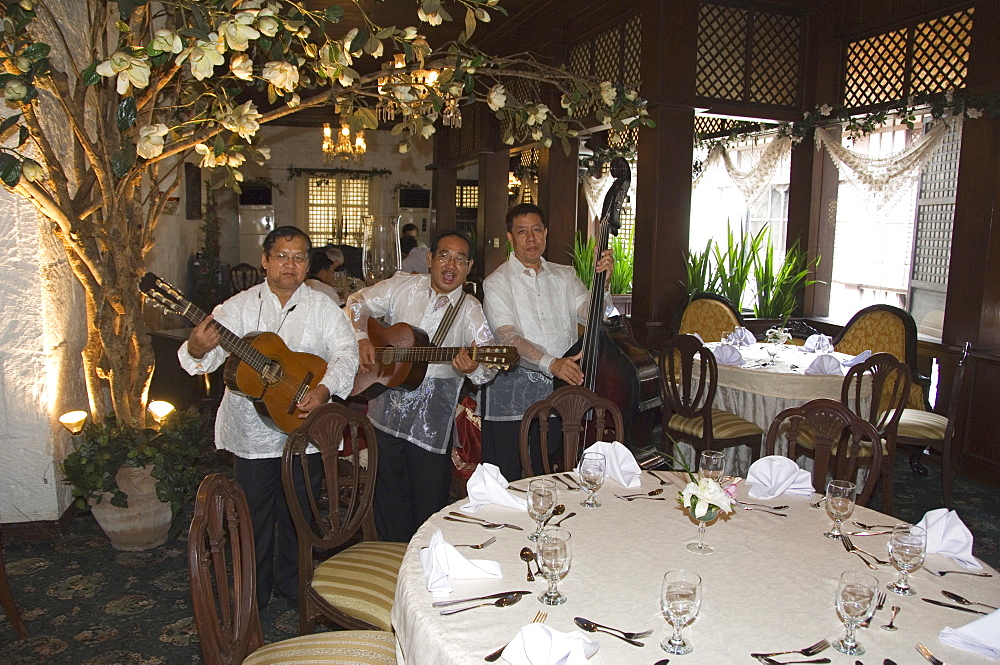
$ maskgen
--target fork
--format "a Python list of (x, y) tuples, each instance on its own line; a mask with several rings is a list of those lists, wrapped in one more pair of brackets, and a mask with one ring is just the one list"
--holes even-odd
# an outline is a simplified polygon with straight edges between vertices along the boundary
[(947, 663), (939, 659), (932, 654), (923, 644), (918, 642), (915, 647), (918, 652), (933, 665), (948, 665)]
[(782, 652), (764, 653), (754, 653), (750, 655), (753, 657), (772, 657), (778, 655), (793, 654), (800, 654), (804, 656), (809, 657), (816, 655), (829, 647), (830, 645), (829, 640), (823, 639), (813, 645), (800, 650), (794, 650)]
[(660, 500), (667, 500), (668, 497), (654, 496), (643, 495), (631, 496), (626, 496), (614, 494), (615, 497), (626, 501), (631, 501), (639, 499)]
[(865, 628), (869, 627), (871, 620), (876, 612), (884, 609), (884, 605), (886, 600), (886, 596), (884, 592), (878, 590), (878, 594), (876, 598), (876, 605), (875, 610), (870, 617), (869, 617), (858, 626)]
[(787, 514), (774, 511), (766, 508), (756, 507), (752, 507), (748, 504), (738, 501), (734, 500), (735, 504), (742, 509), (747, 511), (756, 510), (767, 513), (783, 517), (787, 517)]
[(455, 547), (467, 547), (473, 549), (483, 549), (491, 545), (496, 541), (496, 536), (490, 538), (486, 541), (482, 543), (478, 544), (465, 544), (455, 545)]
[(888, 561), (879, 558), (871, 553), (856, 547), (847, 535), (843, 534), (841, 537), (846, 543), (849, 549), (849, 551), (860, 552), (872, 558), (877, 563), (881, 565), (891, 565)]
[[(504, 646), (484, 657), (487, 662), (493, 662), (499, 659), (503, 651), (509, 643), (504, 645)], [(547, 618), (547, 613), (540, 611), (538, 611), (530, 623), (544, 623)]]
[(968, 575), (980, 577), (993, 577), (990, 573), (981, 572), (961, 571), (956, 571), (952, 570), (946, 571), (934, 571), (929, 569), (925, 567), (924, 569), (936, 576), (940, 577), (951, 573), (958, 574)]
[(862, 555), (858, 550), (852, 548), (848, 543), (848, 539), (842, 535), (841, 535), (840, 539), (846, 551), (850, 553), (855, 553), (863, 562), (869, 569), (874, 570), (878, 570), (878, 568), (866, 559)]
[(569, 491), (578, 491), (580, 490), (579, 486), (573, 485), (571, 484), (565, 479), (561, 476), (557, 475), (554, 475), (554, 478), (560, 481), (565, 487)]

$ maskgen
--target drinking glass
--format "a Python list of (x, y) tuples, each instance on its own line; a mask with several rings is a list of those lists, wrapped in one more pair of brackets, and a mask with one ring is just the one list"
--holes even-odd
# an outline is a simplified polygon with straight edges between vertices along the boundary
[(549, 581), (549, 588), (537, 598), (540, 602), (547, 605), (558, 605), (566, 602), (567, 597), (557, 589), (557, 582), (566, 576), (570, 568), (572, 559), (571, 540), (571, 535), (566, 529), (556, 528), (547, 528), (540, 534), (536, 543), (538, 563), (543, 576)]
[(681, 637), (681, 629), (697, 615), (701, 605), (702, 582), (698, 574), (685, 570), (668, 571), (664, 576), (661, 588), (661, 607), (664, 614), (673, 627), (673, 634), (669, 637), (664, 637), (660, 644), (661, 648), (668, 653), (680, 655), (690, 653), (693, 649), (691, 643)]
[(527, 536), (529, 540), (536, 542), (543, 529), (544, 522), (552, 516), (557, 500), (557, 489), (555, 480), (548, 478), (530, 480), (527, 495), (527, 509), (530, 515), (536, 522), (536, 530)]
[(865, 654), (865, 649), (856, 641), (855, 634), (856, 627), (872, 614), (875, 606), (875, 599), (878, 582), (874, 576), (854, 570), (842, 573), (837, 592), (837, 607), (841, 620), (846, 624), (846, 633), (844, 638), (833, 643), (833, 647), (839, 652), (852, 656), (859, 656)]
[(699, 522), (699, 538), (697, 543), (690, 543), (686, 545), (686, 549), (690, 552), (702, 555), (707, 555), (713, 553), (716, 549), (712, 546), (704, 543), (704, 535), (707, 523), (715, 519), (720, 512), (718, 508), (709, 510), (701, 517), (697, 517), (694, 513), (693, 509), (690, 511), (692, 516)]
[(839, 538), (842, 534), (840, 527), (843, 520), (850, 516), (854, 508), (854, 502), (855, 484), (849, 481), (831, 480), (827, 486), (825, 506), (828, 514), (834, 521), (830, 531), (823, 533), (827, 538)]
[(707, 450), (702, 452), (700, 456), (699, 471), (703, 478), (710, 478), (719, 482), (723, 475), (725, 464), (724, 453), (717, 451)]
[(777, 343), (771, 342), (765, 343), (765, 351), (769, 354), (770, 358), (769, 365), (775, 365), (775, 359), (780, 350), (781, 345)]
[(602, 506), (595, 498), (596, 492), (600, 489), (604, 482), (606, 470), (606, 460), (604, 454), (589, 452), (584, 454), (578, 468), (578, 474), (581, 486), (588, 494), (587, 498), (579, 505), (589, 508), (596, 508)]
[(908, 573), (920, 567), (924, 559), (926, 548), (926, 532), (924, 528), (915, 525), (901, 524), (894, 527), (893, 532), (888, 543), (888, 551), (891, 561), (900, 572), (899, 578), (886, 586), (888, 590), (897, 594), (907, 596), (915, 593), (908, 583)]

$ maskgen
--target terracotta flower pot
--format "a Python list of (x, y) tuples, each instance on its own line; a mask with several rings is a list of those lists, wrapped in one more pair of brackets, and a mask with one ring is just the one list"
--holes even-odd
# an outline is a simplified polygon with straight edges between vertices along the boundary
[(141, 551), (151, 549), (163, 544), (166, 540), (173, 517), (170, 505), (157, 499), (155, 487), (157, 480), (151, 476), (152, 466), (140, 467), (121, 467), (116, 476), (118, 485), (128, 498), (128, 508), (120, 508), (111, 504), (111, 494), (104, 494), (100, 503), (90, 499), (91, 512), (110, 540), (113, 547), (121, 551)]

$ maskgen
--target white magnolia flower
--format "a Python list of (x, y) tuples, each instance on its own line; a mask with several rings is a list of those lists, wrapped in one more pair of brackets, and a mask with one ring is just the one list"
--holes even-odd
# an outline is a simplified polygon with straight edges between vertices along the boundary
[(692, 505), (692, 496), (697, 498), (694, 508), (694, 514), (696, 518), (704, 517), (710, 510), (710, 506), (714, 506), (724, 512), (728, 513), (733, 511), (731, 498), (717, 481), (713, 479), (701, 477), (697, 482), (689, 482), (681, 492), (682, 503), (685, 507), (690, 509)]
[(551, 137), (547, 137), (542, 141), (542, 145), (547, 148), (552, 146), (552, 141)]
[(400, 154), (404, 154), (408, 152), (409, 148), (408, 144), (406, 143), (400, 143), (398, 146), (398, 151)]
[(820, 115), (825, 117), (830, 115), (833, 109), (829, 104), (824, 104), (819, 108)]
[(508, 145), (513, 145), (515, 141), (513, 135), (509, 135), (504, 137), (503, 142)]
[(296, 31), (295, 36), (301, 39), (307, 39), (311, 32), (311, 28), (307, 25), (303, 25)]
[(349, 87), (353, 84), (355, 77), (352, 69), (345, 67), (340, 70), (338, 77), (338, 82), (345, 88)]
[(418, 29), (413, 26), (409, 26), (404, 29), (402, 39), (410, 41), (416, 38), (418, 34)]
[(966, 109), (966, 116), (972, 119), (977, 119), (982, 117), (983, 113), (980, 109), (974, 108), (970, 108)]
[(31, 11), (33, 7), (33, 0), (19, 0), (19, 5), (26, 11)]
[(36, 182), (44, 177), (44, 170), (38, 162), (30, 159), (24, 159), (21, 168), (22, 175), (29, 181)]
[(418, 99), (409, 86), (402, 85), (394, 87), (393, 94), (397, 100), (402, 103), (410, 103)]
[(248, 101), (243, 104), (231, 110), (220, 117), (221, 124), (227, 129), (237, 133), (244, 139), (249, 140), (258, 130), (260, 125), (258, 121), (262, 116), (257, 110), (252, 101)]
[(203, 168), (215, 168), (215, 167), (226, 164), (226, 158), (225, 154), (216, 156), (211, 148), (207, 145), (203, 143), (195, 144), (194, 150), (203, 157), (199, 165)]
[(27, 58), (18, 56), (15, 60), (16, 66), (19, 71), (23, 73), (27, 73), (31, 68), (31, 61)]
[(436, 129), (433, 124), (424, 124), (421, 128), (421, 136), (426, 139), (435, 133)]
[(293, 64), (283, 61), (270, 61), (264, 65), (262, 76), (268, 83), (281, 90), (294, 91), (299, 79), (299, 75), (298, 68)]
[(293, 93), (290, 99), (288, 100), (287, 105), (290, 108), (294, 108), (300, 105), (301, 101), (300, 97), (297, 93)]
[(151, 47), (161, 52), (180, 53), (183, 49), (183, 43), (181, 37), (174, 31), (167, 29), (158, 29), (155, 33), (154, 38), (151, 44)]
[(4, 89), (4, 96), (7, 101), (15, 102), (21, 100), (27, 95), (28, 89), (26, 85), (23, 81), (17, 79), (13, 79), (8, 81)]
[(255, 19), (254, 15), (248, 12), (240, 12), (233, 18), (223, 22), (220, 26), (220, 32), (229, 48), (236, 51), (245, 51), (249, 45), (249, 40), (259, 38), (261, 34), (258, 30), (253, 27)]
[(560, 101), (561, 107), (568, 110), (572, 106), (572, 102), (570, 98), (567, 94), (562, 94)]
[(257, 28), (260, 32), (268, 37), (274, 37), (277, 33), (281, 26), (280, 22), (274, 15), (274, 11), (270, 9), (264, 9), (259, 12), (257, 16)]
[(442, 25), (443, 19), (438, 12), (433, 12), (429, 14), (424, 12), (422, 7), (418, 9), (418, 17), (421, 21), (429, 23), (432, 26)]
[(186, 60), (190, 60), (192, 75), (199, 81), (214, 75), (214, 68), (226, 62), (223, 55), (218, 49), (218, 35), (210, 32), (208, 41), (198, 40), (194, 46), (178, 55), (176, 59), (176, 64), (181, 64)]
[(130, 84), (137, 88), (144, 88), (149, 84), (150, 66), (148, 60), (144, 57), (134, 57), (122, 51), (117, 51), (106, 61), (99, 64), (96, 69), (97, 73), (106, 77), (117, 76), (117, 94), (124, 95), (128, 90)]
[(358, 32), (358, 28), (353, 28), (339, 41), (342, 45), (342, 56), (337, 60), (343, 64), (349, 65), (353, 62), (350, 48), (353, 41)]
[(606, 106), (613, 106), (617, 97), (617, 92), (614, 86), (609, 82), (605, 81), (600, 84), (600, 93), (602, 100)]
[(549, 112), (549, 108), (544, 104), (538, 104), (534, 111), (530, 112), (526, 121), (527, 125), (541, 125), (545, 120)]
[(234, 152), (236, 151), (228, 153), (225, 157), (226, 157), (226, 164), (231, 167), (238, 168), (245, 162), (245, 156), (240, 152)]
[(628, 101), (635, 101), (638, 97), (638, 91), (634, 89), (630, 89), (626, 91), (625, 96)]
[(139, 137), (136, 148), (138, 155), (146, 159), (151, 159), (160, 155), (163, 151), (165, 141), (165, 137), (169, 130), (165, 124), (157, 123), (156, 124), (146, 125), (140, 128), (139, 133)]
[(502, 108), (506, 105), (506, 97), (504, 85), (497, 84), (491, 88), (488, 94), (487, 102), (489, 107), (492, 111), (496, 111)]
[(531, 136), (532, 140), (538, 141), (542, 138), (543, 134), (540, 130), (534, 130), (531, 132)]
[(258, 160), (255, 156), (255, 160), (258, 164), (263, 165), (265, 161), (269, 160), (271, 155), (271, 151), (270, 147), (266, 146), (261, 146), (257, 148), (258, 153), (260, 153), (260, 157)]
[(239, 79), (248, 81), (252, 79), (253, 67), (252, 59), (244, 53), (235, 53), (230, 60), (230, 70), (235, 77)]

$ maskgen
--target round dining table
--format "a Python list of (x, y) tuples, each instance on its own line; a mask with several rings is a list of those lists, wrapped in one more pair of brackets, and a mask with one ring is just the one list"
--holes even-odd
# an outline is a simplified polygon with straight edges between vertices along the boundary
[[(649, 473), (643, 473), (641, 487), (627, 489), (609, 479), (598, 494), (601, 508), (582, 508), (583, 492), (560, 489), (558, 499), (573, 516), (561, 525), (572, 533), (572, 566), (558, 588), (569, 598), (564, 605), (544, 606), (536, 599), (548, 584), (540, 578), (526, 582), (526, 564), (518, 557), (534, 524), (526, 512), (490, 504), (473, 516), (518, 525), (525, 530), (493, 529), (445, 520), (448, 511), (459, 511), (460, 501), (429, 518), (410, 541), (399, 575), (392, 617), (400, 663), (411, 665), (482, 665), (485, 656), (508, 643), (541, 610), (547, 613), (546, 625), (559, 632), (575, 631), (574, 616), (634, 633), (654, 629), (639, 648), (605, 633), (586, 633), (600, 643), (593, 664), (650, 665), (667, 656), (673, 665), (719, 665), (757, 662), (750, 653), (802, 649), (823, 639), (834, 641), (845, 635), (834, 601), (841, 572), (866, 569), (857, 555), (847, 552), (841, 542), (822, 535), (832, 524), (824, 509), (810, 507), (820, 496), (782, 495), (763, 504), (782, 507), (780, 516), (757, 510), (737, 510), (709, 524), (704, 541), (716, 549), (710, 556), (689, 553), (684, 546), (698, 540), (697, 524), (676, 500), (685, 480), (678, 472), (656, 472), (671, 484), (663, 485)], [(974, 601), (1000, 606), (1000, 580), (992, 569), (990, 578), (961, 575), (933, 576), (929, 571), (964, 569), (940, 554), (927, 554), (925, 566), (910, 575), (915, 596), (904, 597), (889, 592), (883, 609), (875, 613), (870, 628), (858, 630), (858, 639), (868, 653), (857, 659), (828, 648), (821, 655), (836, 664), (881, 663), (886, 657), (901, 665), (924, 662), (914, 647), (920, 641), (949, 665), (987, 662), (986, 658), (940, 643), (937, 633), (946, 626), (957, 628), (976, 619), (978, 615), (922, 602), (921, 597), (947, 602), (940, 592), (947, 589)], [(443, 617), (427, 587), (419, 555), (438, 529), (451, 544), (476, 544), (495, 536), (497, 541), (483, 549), (457, 548), (466, 558), (499, 561), (503, 579), (452, 580), (451, 600), (518, 590), (533, 591), (508, 607), (487, 606)], [(660, 586), (665, 572), (678, 569), (694, 570), (703, 580), (703, 598), (698, 615), (682, 632), (695, 648), (688, 656), (667, 655), (658, 643), (672, 631), (660, 611)], [(853, 536), (853, 544), (887, 560), (887, 535)], [(851, 519), (871, 525), (893, 525), (894, 518), (857, 506)], [(873, 573), (882, 589), (899, 575), (891, 565), (879, 565)], [(663, 499), (620, 500), (615, 495), (661, 489)], [(891, 606), (899, 606), (894, 633), (880, 628), (889, 622)], [(737, 497), (747, 500), (747, 483), (739, 483)], [(848, 520), (847, 531), (861, 530)], [(791, 655), (781, 660), (805, 660)], [(526, 479), (512, 486), (527, 487)]]

